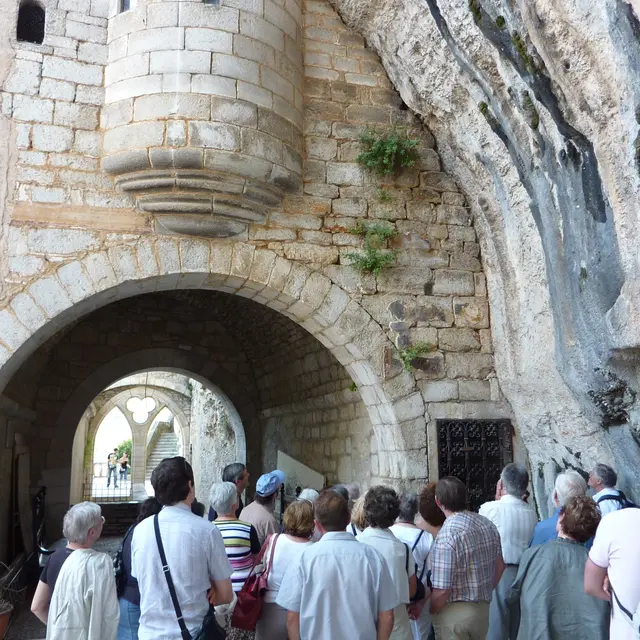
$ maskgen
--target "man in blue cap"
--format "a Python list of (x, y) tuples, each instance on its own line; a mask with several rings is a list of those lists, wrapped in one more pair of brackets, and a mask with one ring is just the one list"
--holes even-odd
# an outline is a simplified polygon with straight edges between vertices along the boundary
[(285, 480), (285, 475), (280, 469), (261, 475), (256, 484), (256, 493), (253, 502), (246, 506), (240, 514), (239, 519), (253, 525), (257, 532), (261, 547), (270, 534), (279, 532), (279, 526), (274, 514), (275, 501), (279, 490)]

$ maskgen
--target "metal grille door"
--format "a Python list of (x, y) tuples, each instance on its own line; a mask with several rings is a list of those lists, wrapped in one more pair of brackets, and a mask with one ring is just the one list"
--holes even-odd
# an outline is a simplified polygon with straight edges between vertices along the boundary
[(437, 420), (439, 476), (455, 476), (466, 484), (468, 495), (468, 509), (476, 511), (482, 503), (494, 499), (496, 485), (503, 467), (513, 459), (512, 439), (512, 426), (510, 420)]

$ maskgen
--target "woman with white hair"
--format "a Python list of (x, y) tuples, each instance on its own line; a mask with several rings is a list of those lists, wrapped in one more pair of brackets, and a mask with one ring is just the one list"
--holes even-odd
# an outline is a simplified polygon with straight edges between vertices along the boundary
[(239, 500), (236, 485), (230, 481), (212, 484), (209, 496), (210, 505), (215, 511), (217, 516), (213, 523), (219, 530), (224, 541), (225, 550), (233, 571), (231, 578), (233, 589), (236, 593), (240, 591), (253, 566), (254, 558), (260, 551), (261, 547), (256, 529), (249, 523), (240, 520), (235, 516)]
[(99, 505), (91, 502), (82, 502), (70, 508), (63, 519), (63, 533), (68, 543), (65, 548), (53, 553), (43, 571), (30, 609), (47, 627), (47, 640), (67, 640), (72, 637), (76, 640), (115, 640), (119, 621), (119, 607), (111, 558), (106, 554), (94, 551), (92, 547), (101, 535), (104, 522)]

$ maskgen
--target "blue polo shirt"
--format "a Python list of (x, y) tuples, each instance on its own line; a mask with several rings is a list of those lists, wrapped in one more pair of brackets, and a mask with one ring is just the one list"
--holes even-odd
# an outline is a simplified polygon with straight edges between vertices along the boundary
[[(529, 546), (532, 546), (546, 543), (557, 538), (557, 531), (556, 529), (560, 512), (560, 508), (557, 508), (552, 516), (538, 523), (535, 528), (532, 539)], [(584, 545), (589, 550), (593, 544), (594, 539), (590, 538)]]

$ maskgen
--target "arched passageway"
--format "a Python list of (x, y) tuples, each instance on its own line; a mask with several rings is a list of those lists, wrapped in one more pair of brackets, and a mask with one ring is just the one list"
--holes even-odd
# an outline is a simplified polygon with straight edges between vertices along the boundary
[[(209, 243), (164, 241), (164, 251), (155, 265), (156, 273), (177, 250), (174, 272), (154, 275), (147, 264), (143, 273), (129, 271), (126, 277), (112, 267), (106, 279), (91, 280), (90, 267), (76, 263), (82, 287), (76, 281), (68, 294), (62, 290), (55, 302), (47, 298), (52, 318), (14, 316), (24, 329), (22, 343), (0, 371), (0, 382), (8, 381), (4, 395), (35, 411), (42, 435), (34, 445), (33, 484), (44, 483), (51, 488), (51, 522), (57, 522), (68, 501), (74, 427), (96, 395), (117, 379), (146, 369), (185, 372), (196, 380), (217, 386), (237, 409), (246, 433), (248, 468), (254, 477), (273, 465), (279, 449), (325, 474), (329, 482), (357, 479), (365, 485), (381, 479), (396, 483), (426, 476), (424, 417), (424, 406), (411, 375), (401, 372), (382, 380), (384, 345), (391, 344), (379, 325), (351, 296), (320, 274), (276, 256), (273, 252), (237, 244), (217, 247), (229, 257), (224, 271), (217, 267), (223, 257), (210, 252)], [(413, 451), (404, 445), (403, 428), (421, 431)], [(196, 255), (204, 260), (208, 271), (192, 271)], [(36, 288), (19, 294), (35, 301)], [(91, 265), (101, 258), (101, 253), (90, 258)], [(86, 296), (80, 300), (78, 290), (84, 288)], [(51, 277), (39, 284), (52, 285)], [(36, 329), (29, 333), (24, 322)]]

